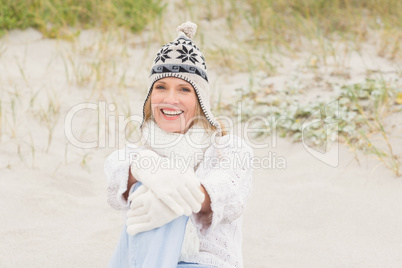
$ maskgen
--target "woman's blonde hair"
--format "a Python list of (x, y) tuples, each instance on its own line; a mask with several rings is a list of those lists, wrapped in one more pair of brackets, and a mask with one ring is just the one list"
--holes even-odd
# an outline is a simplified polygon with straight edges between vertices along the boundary
[[(218, 129), (210, 123), (202, 110), (198, 100), (196, 104), (196, 105), (196, 110), (195, 115), (190, 123), (190, 127), (194, 125), (199, 125), (203, 127), (207, 132), (214, 132)], [(144, 109), (144, 123), (151, 119), (152, 115), (151, 100), (151, 93), (145, 104)], [(220, 125), (222, 136), (227, 135), (227, 132), (223, 123), (218, 120), (217, 120)]]

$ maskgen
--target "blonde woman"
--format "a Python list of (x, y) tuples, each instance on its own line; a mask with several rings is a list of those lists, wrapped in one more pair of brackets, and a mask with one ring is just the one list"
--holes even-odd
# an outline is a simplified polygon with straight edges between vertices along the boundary
[(251, 189), (252, 171), (249, 162), (252, 156), (252, 151), (241, 138), (226, 133), (211, 112), (209, 84), (204, 56), (191, 39), (194, 35), (197, 26), (190, 21), (178, 27), (178, 38), (162, 47), (156, 55), (151, 71), (149, 92), (144, 103), (143, 123), (141, 129), (143, 140), (142, 145), (131, 145), (110, 155), (105, 163), (105, 171), (108, 181), (108, 201), (113, 208), (127, 210), (126, 221), (118, 245), (108, 267), (144, 267), (148, 268), (173, 267), (242, 267), (242, 214)]

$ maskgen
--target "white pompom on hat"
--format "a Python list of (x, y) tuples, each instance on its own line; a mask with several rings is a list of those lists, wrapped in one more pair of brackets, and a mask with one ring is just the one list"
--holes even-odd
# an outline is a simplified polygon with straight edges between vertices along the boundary
[(180, 33), (182, 33), (186, 36), (191, 39), (193, 38), (195, 34), (197, 29), (197, 25), (189, 21), (188, 21), (177, 27), (177, 31), (179, 34), (179, 36), (183, 34)]
[(197, 29), (197, 25), (189, 21), (188, 21), (177, 27), (178, 37), (173, 41), (161, 47), (156, 56), (151, 70), (148, 93), (144, 105), (143, 110), (144, 119), (145, 117), (145, 105), (152, 91), (153, 84), (158, 80), (167, 77), (176, 77), (185, 80), (193, 86), (197, 95), (199, 103), (208, 121), (211, 125), (215, 126), (219, 136), (221, 133), (221, 128), (219, 123), (213, 115), (211, 111), (210, 98), (210, 91), (207, 72), (207, 69), (204, 56), (200, 50), (192, 41)]

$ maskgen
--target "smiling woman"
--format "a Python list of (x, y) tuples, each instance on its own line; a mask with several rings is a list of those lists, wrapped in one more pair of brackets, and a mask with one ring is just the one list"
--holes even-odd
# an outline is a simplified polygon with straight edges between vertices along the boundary
[(225, 268), (242, 267), (241, 245), (242, 241), (242, 214), (251, 188), (252, 170), (250, 165), (236, 165), (236, 159), (252, 159), (252, 151), (242, 139), (222, 131), (222, 126), (212, 113), (210, 107), (210, 90), (204, 56), (191, 40), (195, 33), (196, 25), (189, 22), (179, 26), (177, 39), (163, 46), (156, 55), (150, 76), (149, 91), (144, 103), (142, 130), (143, 145), (131, 145), (110, 155), (105, 163), (105, 172), (108, 179), (108, 201), (112, 207), (127, 210), (126, 224), (123, 229), (121, 237), (109, 267), (142, 267), (151, 268), (170, 267), (203, 268), (218, 267)]

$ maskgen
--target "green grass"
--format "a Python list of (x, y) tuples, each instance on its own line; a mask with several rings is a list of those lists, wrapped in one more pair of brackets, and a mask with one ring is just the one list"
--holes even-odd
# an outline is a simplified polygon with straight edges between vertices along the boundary
[(71, 35), (69, 27), (83, 28), (96, 27), (106, 28), (113, 27), (125, 27), (134, 32), (139, 32), (149, 23), (160, 16), (164, 8), (161, 0), (56, 0), (0, 0), (0, 35), (3, 35), (7, 30), (16, 29), (25, 29), (29, 27), (35, 28), (42, 32), (46, 37), (63, 37)]

